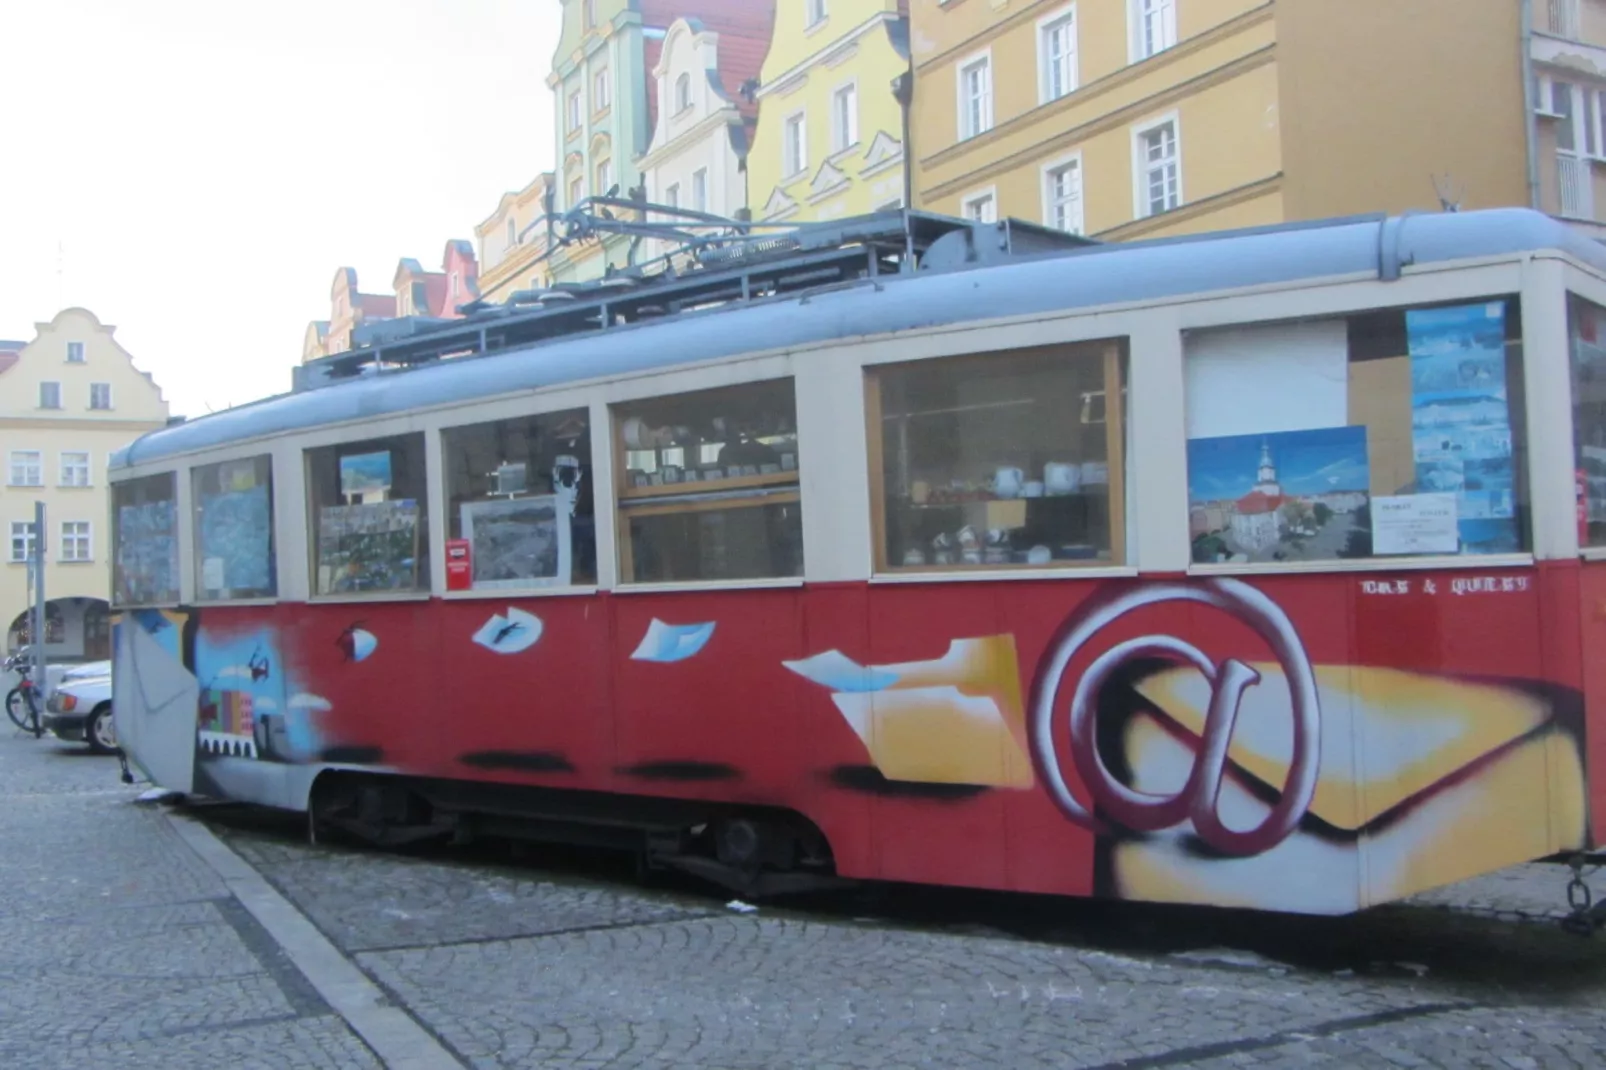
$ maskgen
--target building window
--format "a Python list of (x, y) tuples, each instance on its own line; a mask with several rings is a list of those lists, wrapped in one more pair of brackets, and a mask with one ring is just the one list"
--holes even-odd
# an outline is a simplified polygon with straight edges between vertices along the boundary
[(678, 183), (671, 183), (665, 191), (664, 203), (667, 207), (674, 208), (679, 208), (680, 204), (680, 187)]
[(86, 521), (64, 521), (61, 525), (61, 547), (60, 560), (64, 562), (87, 562), (92, 560), (91, 529), (90, 523)]
[(112, 389), (110, 383), (92, 383), (90, 387), (90, 409), (95, 410), (110, 410), (112, 406)]
[(707, 169), (699, 169), (692, 174), (692, 208), (699, 212), (708, 212), (708, 174)]
[(306, 467), (313, 525), (314, 594), (343, 595), (427, 591), (430, 587), (424, 434), (416, 433), (308, 450)]
[(595, 188), (597, 196), (609, 196), (613, 186), (611, 160), (604, 159), (596, 165), (596, 181)]
[(806, 28), (811, 28), (821, 24), (828, 16), (827, 0), (807, 0), (806, 12), (807, 18)]
[(1549, 0), (1549, 29), (1552, 34), (1566, 38), (1576, 40), (1581, 38), (1581, 14), (1582, 6), (1579, 0)]
[(191, 471), (196, 593), (200, 599), (213, 601), (273, 597), (277, 594), (273, 533), (274, 524), (271, 457), (263, 456), (197, 467)]
[(595, 73), (593, 77), (593, 98), (592, 102), (593, 110), (599, 112), (609, 107), (611, 100), (611, 87), (608, 68), (604, 67)]
[[(579, 409), (446, 429), (443, 434), (447, 511), (448, 561), (457, 571), (448, 571), (448, 589), (507, 589), (594, 584), (596, 580), (596, 534), (589, 418), (585, 409)], [(513, 644), (521, 635), (492, 636), (481, 645)], [(521, 637), (530, 642), (536, 637), (525, 632)]]
[(1130, 57), (1133, 62), (1138, 62), (1173, 47), (1177, 41), (1176, 0), (1129, 0), (1130, 9)]
[(35, 547), (35, 526), (32, 522), (12, 521), (10, 525), (10, 561), (14, 563), (23, 563), (32, 560)]
[(176, 503), (176, 474), (166, 473), (114, 484), (113, 490), (113, 603), (119, 605), (142, 605), (176, 603), (180, 598)]
[(596, 25), (596, 13), (595, 0), (583, 0), (583, 28), (587, 30), (595, 29)]
[(9, 485), (29, 487), (43, 485), (42, 473), (43, 467), (42, 459), (43, 455), (40, 451), (14, 450), (10, 455)]
[(576, 175), (570, 179), (569, 186), (569, 207), (573, 208), (579, 204), (584, 196), (584, 181), (582, 176)]
[(620, 405), (613, 410), (616, 448), (624, 459), (624, 481), (619, 491), (620, 578), (627, 583), (688, 582), (797, 577), (804, 573), (794, 388), (791, 379), (741, 385)]
[(60, 457), (60, 487), (86, 487), (90, 485), (90, 454), (86, 452), (61, 452)]
[(1077, 158), (1048, 166), (1044, 172), (1045, 223), (1049, 226), (1073, 234), (1082, 234), (1084, 229), (1082, 187), (1081, 160)]
[(675, 108), (677, 113), (691, 107), (691, 80), (689, 74), (683, 73), (677, 77), (675, 85)]
[(1200, 563), (1288, 563), (1397, 557), (1517, 553), (1528, 548), (1521, 329), (1517, 299), (1495, 299), (1453, 305), (1381, 310), (1311, 321), (1236, 326), (1188, 332), (1184, 340), (1188, 491), (1193, 561)]
[(869, 407), (872, 500), (882, 504), (875, 512), (876, 571), (960, 570), (1067, 567), (1121, 564), (1124, 556), (1124, 412), (1106, 399), (1122, 399), (1123, 344), (1111, 341), (998, 352), (877, 367), (869, 373), (866, 396)]
[(959, 70), (958, 86), (959, 96), (959, 136), (961, 140), (977, 136), (990, 130), (993, 124), (992, 82), (990, 56), (983, 56), (961, 66)]
[(1048, 103), (1067, 95), (1078, 86), (1077, 30), (1074, 6), (1039, 23), (1040, 103)]
[(67, 343), (67, 361), (70, 363), (85, 363), (85, 348), (82, 342), (71, 341)]
[(582, 109), (581, 92), (577, 89), (572, 92), (568, 99), (568, 131), (571, 137), (582, 129)]
[(61, 393), (61, 383), (56, 381), (42, 381), (39, 385), (39, 408), (46, 410), (58, 410), (62, 408)]
[(508, 220), (506, 224), (506, 246), (511, 249), (517, 245), (517, 236), (516, 223), (512, 220)]
[(783, 130), (783, 174), (789, 177), (797, 175), (808, 168), (808, 160), (806, 138), (806, 115), (800, 112), (785, 118)]
[(961, 211), (964, 218), (981, 223), (993, 223), (997, 221), (997, 200), (995, 191), (989, 190), (967, 196), (962, 202)]
[(856, 89), (856, 85), (850, 84), (837, 88), (832, 96), (832, 126), (833, 152), (841, 152), (858, 143), (859, 137)]
[(1136, 182), (1136, 214), (1140, 219), (1176, 209), (1181, 203), (1180, 161), (1176, 118), (1168, 118), (1134, 130), (1134, 143)]

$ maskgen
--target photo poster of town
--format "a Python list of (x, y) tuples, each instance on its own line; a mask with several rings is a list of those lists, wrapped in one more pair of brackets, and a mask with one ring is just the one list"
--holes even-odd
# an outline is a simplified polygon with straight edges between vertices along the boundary
[[(1606, 524), (1606, 312), (1576, 297), (1572, 302), (1570, 332), (1571, 337), (1576, 436), (1579, 449), (1578, 461), (1585, 504), (1585, 518), (1590, 525)], [(1590, 533), (1591, 544), (1599, 541), (1600, 535)]]
[(1508, 408), (1504, 302), (1482, 302), (1475, 304), (1407, 311), (1406, 322), (1411, 369), (1413, 454), (1416, 473), (1415, 493), (1453, 495), (1461, 553), (1513, 552), (1520, 549), (1514, 499), (1512, 435)]
[(421, 511), (415, 499), (324, 507), (319, 514), (318, 547), (319, 593), (379, 592), (415, 589), (417, 585)]
[(225, 470), (220, 481), (222, 492), (202, 497), (200, 533), (203, 588), (211, 594), (239, 591), (268, 591), (273, 590), (271, 540), (272, 523), (269, 485), (257, 481), (254, 465), (244, 463)]
[(462, 536), (470, 543), (472, 586), (477, 589), (518, 588), (568, 585), (571, 575), (571, 536), (569, 511), (555, 494), (523, 498), (470, 502), (461, 507)]
[(178, 594), (178, 555), (176, 502), (170, 499), (120, 506), (117, 514), (116, 581), (118, 602), (135, 605), (174, 600)]
[(342, 456), (339, 460), (339, 468), (341, 493), (347, 503), (373, 503), (382, 501), (392, 486), (392, 467), (391, 452), (387, 450), (357, 455)]
[(1367, 435), (1366, 427), (1358, 425), (1191, 439), (1188, 443), (1190, 525), (1194, 560), (1199, 563), (1307, 561), (1369, 556), (1372, 552)]

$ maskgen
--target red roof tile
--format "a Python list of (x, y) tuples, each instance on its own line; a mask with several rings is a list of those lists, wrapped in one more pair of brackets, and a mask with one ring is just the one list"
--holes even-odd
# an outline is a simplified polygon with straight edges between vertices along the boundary
[[(739, 105), (745, 120), (756, 120), (757, 104), (742, 99), (739, 90), (744, 81), (758, 77), (769, 47), (775, 20), (775, 0), (640, 0), (644, 28), (663, 31), (680, 18), (696, 19), (704, 29), (718, 33), (719, 78), (725, 93)], [(651, 71), (661, 59), (662, 38), (648, 37), (644, 49), (645, 70)], [(649, 87), (647, 105), (649, 130), (656, 129), (658, 103), (656, 92)]]
[(1236, 512), (1249, 515), (1255, 515), (1273, 512), (1289, 499), (1279, 495), (1269, 495), (1255, 489), (1239, 499), (1236, 504)]

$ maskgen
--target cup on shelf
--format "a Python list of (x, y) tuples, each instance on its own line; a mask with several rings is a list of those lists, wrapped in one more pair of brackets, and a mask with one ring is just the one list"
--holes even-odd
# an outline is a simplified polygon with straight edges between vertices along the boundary
[(1012, 499), (1020, 496), (1024, 480), (1024, 472), (1018, 467), (1003, 466), (996, 469), (991, 486), (992, 491), (996, 497), (1003, 499)]
[(1022, 497), (1027, 498), (1040, 498), (1044, 496), (1045, 492), (1045, 483), (1042, 481), (1028, 481), (1023, 486)]
[(1042, 545), (1037, 545), (1030, 548), (1027, 552), (1027, 563), (1034, 565), (1045, 565), (1051, 563), (1054, 555), (1049, 547)]
[(1044, 468), (1044, 484), (1047, 494), (1056, 496), (1075, 493), (1081, 486), (1081, 470), (1076, 464), (1060, 462), (1048, 462)]

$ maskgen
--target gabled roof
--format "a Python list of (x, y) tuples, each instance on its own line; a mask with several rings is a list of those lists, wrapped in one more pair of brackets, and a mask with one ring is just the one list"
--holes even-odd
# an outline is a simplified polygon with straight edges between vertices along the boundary
[[(756, 122), (757, 102), (743, 100), (739, 89), (747, 79), (757, 79), (774, 30), (775, 0), (639, 0), (644, 28), (666, 32), (681, 17), (718, 35), (718, 65), (719, 83), (727, 97), (738, 104), (749, 123)], [(650, 71), (656, 67), (661, 57), (663, 42), (662, 36), (647, 36), (645, 40), (645, 70)], [(657, 93), (650, 88), (647, 95), (647, 130), (655, 130), (658, 110)]]

